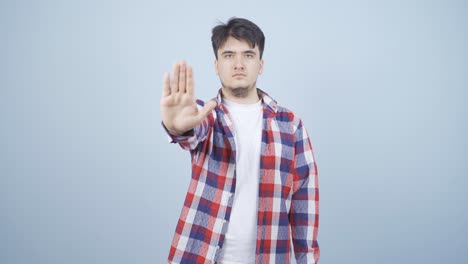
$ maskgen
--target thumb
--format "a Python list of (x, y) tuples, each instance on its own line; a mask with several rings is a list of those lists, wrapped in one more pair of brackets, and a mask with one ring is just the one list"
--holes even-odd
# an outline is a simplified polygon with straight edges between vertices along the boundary
[(209, 101), (209, 102), (205, 104), (203, 108), (199, 111), (198, 117), (202, 120), (209, 114), (210, 114), (213, 109), (217, 106), (217, 103), (214, 101)]

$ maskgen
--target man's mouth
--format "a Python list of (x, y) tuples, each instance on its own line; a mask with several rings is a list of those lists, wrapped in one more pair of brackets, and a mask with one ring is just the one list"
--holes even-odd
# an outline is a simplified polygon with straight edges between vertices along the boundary
[(237, 78), (244, 77), (247, 75), (239, 73), (238, 74), (234, 74), (233, 77)]

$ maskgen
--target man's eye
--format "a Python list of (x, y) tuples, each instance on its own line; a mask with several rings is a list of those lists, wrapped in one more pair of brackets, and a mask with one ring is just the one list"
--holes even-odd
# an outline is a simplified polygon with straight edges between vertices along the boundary
[(226, 53), (225, 58), (231, 58), (232, 56), (232, 54), (227, 54)]
[(252, 55), (254, 54), (247, 54), (246, 57), (250, 59), (255, 57)]

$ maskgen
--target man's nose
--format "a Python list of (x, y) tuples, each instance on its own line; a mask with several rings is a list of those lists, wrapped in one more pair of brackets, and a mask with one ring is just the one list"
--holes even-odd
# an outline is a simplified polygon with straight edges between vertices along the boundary
[(236, 57), (235, 64), (235, 70), (242, 70), (244, 69), (244, 65), (243, 58), (241, 57)]

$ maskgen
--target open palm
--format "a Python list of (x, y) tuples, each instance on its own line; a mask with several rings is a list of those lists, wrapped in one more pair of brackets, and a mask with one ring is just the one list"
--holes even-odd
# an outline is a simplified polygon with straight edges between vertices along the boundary
[(192, 129), (201, 123), (210, 112), (216, 107), (216, 103), (212, 101), (208, 102), (201, 110), (198, 109), (196, 101), (194, 97), (194, 90), (193, 71), (191, 67), (187, 66), (185, 62), (182, 62), (174, 65), (172, 79), (171, 81), (168, 73), (165, 73), (163, 83), (163, 93), (160, 102), (160, 108), (162, 116), (162, 120), (169, 132), (176, 135), (180, 135)]

